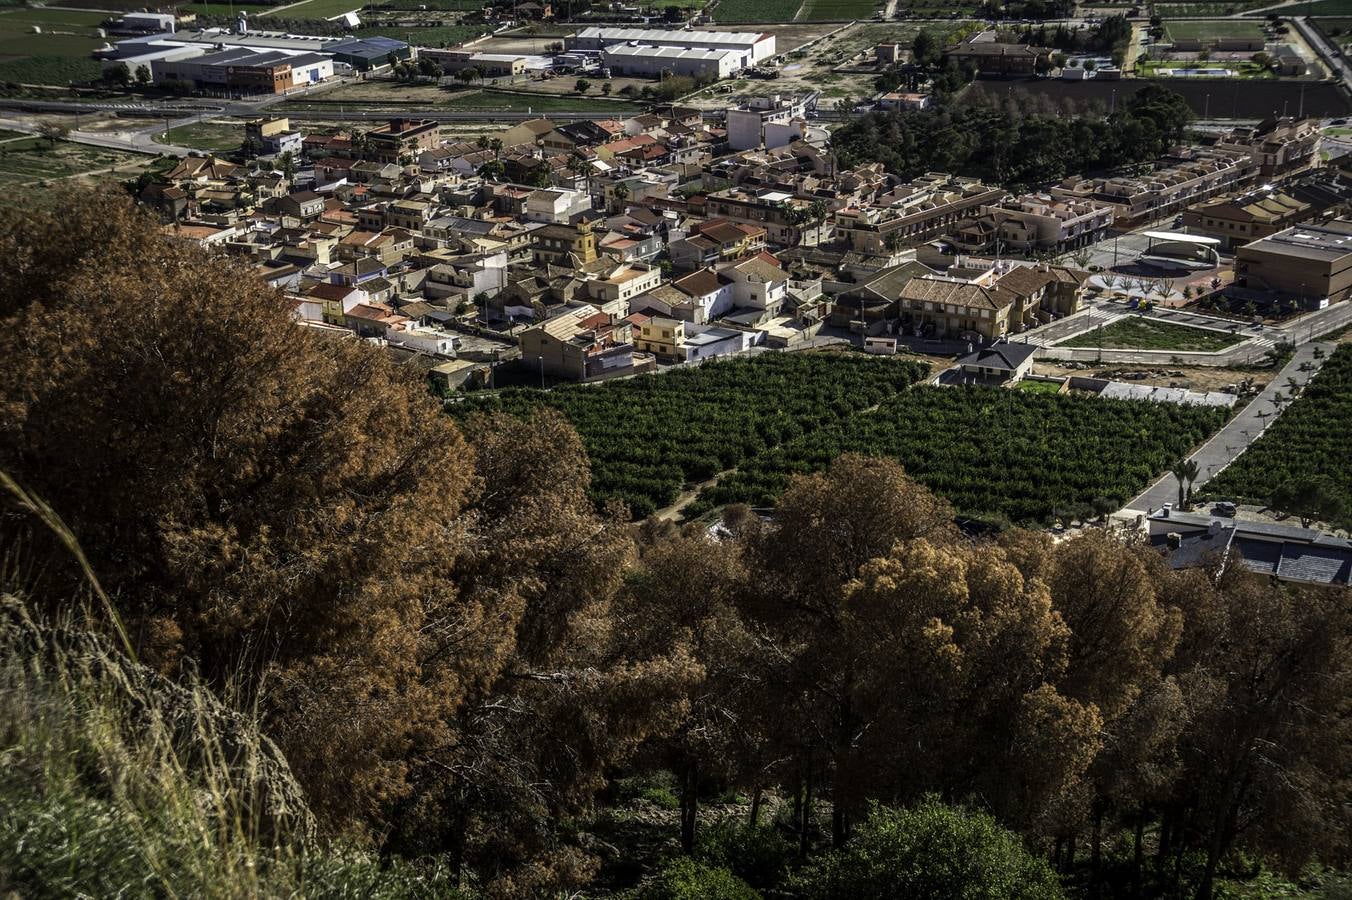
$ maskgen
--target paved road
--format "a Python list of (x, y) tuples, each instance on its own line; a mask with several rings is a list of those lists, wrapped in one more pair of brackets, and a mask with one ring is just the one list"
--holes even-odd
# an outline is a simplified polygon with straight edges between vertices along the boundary
[(1352, 90), (1352, 69), (1343, 58), (1319, 33), (1304, 17), (1292, 17), (1291, 21), (1309, 46), (1315, 50), (1320, 59), (1341, 82), (1345, 88)]
[[(1194, 486), (1200, 487), (1221, 471), (1247, 448), (1280, 413), (1273, 401), (1274, 394), (1281, 392), (1289, 398), (1288, 380), (1304, 385), (1315, 373), (1336, 347), (1332, 343), (1314, 342), (1298, 348), (1290, 361), (1260, 394), (1230, 420), (1225, 427), (1189, 457), (1198, 464), (1199, 474)], [(1131, 501), (1123, 512), (1142, 512), (1157, 508), (1164, 503), (1177, 501), (1177, 480), (1171, 475), (1165, 475)], [(1315, 348), (1325, 351), (1322, 359), (1315, 359)], [(1303, 363), (1311, 363), (1310, 371), (1300, 371)]]

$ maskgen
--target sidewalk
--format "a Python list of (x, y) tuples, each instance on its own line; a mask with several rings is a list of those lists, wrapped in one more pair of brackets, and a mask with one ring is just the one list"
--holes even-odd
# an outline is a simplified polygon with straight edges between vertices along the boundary
[[(1335, 348), (1335, 344), (1315, 342), (1306, 344), (1298, 348), (1289, 362), (1256, 398), (1239, 412), (1216, 434), (1189, 457), (1198, 464), (1199, 473), (1193, 487), (1200, 487), (1221, 471), (1251, 445), (1276, 418), (1279, 413), (1271, 398), (1279, 392), (1289, 396), (1288, 379), (1303, 386), (1313, 377)], [(1160, 507), (1163, 503), (1177, 500), (1177, 480), (1168, 473), (1132, 500), (1122, 512), (1145, 512)], [(1323, 359), (1315, 359), (1315, 348), (1323, 349)], [(1301, 371), (1301, 365), (1308, 362), (1312, 365), (1310, 371)]]

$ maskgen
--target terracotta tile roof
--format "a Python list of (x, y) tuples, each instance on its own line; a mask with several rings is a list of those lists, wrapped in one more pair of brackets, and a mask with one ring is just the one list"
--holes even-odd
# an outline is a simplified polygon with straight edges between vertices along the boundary
[(911, 279), (901, 286), (899, 299), (909, 301), (925, 301), (957, 306), (967, 309), (986, 309), (997, 310), (1010, 306), (1015, 298), (1013, 293), (984, 287), (964, 282), (955, 282), (920, 277)]
[(727, 283), (727, 279), (708, 269), (702, 269), (675, 280), (671, 283), (683, 292), (693, 297), (702, 297), (714, 292)]

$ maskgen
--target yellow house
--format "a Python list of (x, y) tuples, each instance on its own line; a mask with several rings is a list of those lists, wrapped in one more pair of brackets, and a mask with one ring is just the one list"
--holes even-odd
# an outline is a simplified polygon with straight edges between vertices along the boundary
[(634, 343), (637, 349), (665, 359), (677, 358), (684, 359), (684, 354), (681, 348), (685, 341), (685, 322), (668, 318), (654, 317), (638, 324)]
[(583, 220), (576, 225), (549, 224), (533, 231), (532, 260), (538, 264), (546, 263), (570, 267), (590, 264), (597, 259), (597, 248), (596, 237), (590, 222)]
[(346, 312), (366, 300), (366, 292), (347, 285), (320, 283), (312, 286), (303, 293), (310, 299), (322, 303), (322, 314), (324, 322), (335, 325), (346, 325)]

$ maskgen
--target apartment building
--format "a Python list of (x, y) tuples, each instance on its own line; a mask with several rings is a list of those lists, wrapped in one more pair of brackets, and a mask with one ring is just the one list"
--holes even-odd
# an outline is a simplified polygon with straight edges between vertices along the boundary
[(845, 240), (852, 249), (873, 255), (891, 252), (892, 246), (911, 246), (935, 239), (951, 231), (960, 221), (987, 206), (999, 203), (1007, 195), (1003, 189), (986, 185), (979, 180), (938, 173), (928, 173), (879, 197), (875, 201), (839, 210), (834, 215), (836, 234)]
[(364, 136), (374, 156), (382, 162), (399, 163), (406, 158), (416, 157), (420, 152), (436, 148), (439, 137), (439, 125), (432, 120), (396, 118), (366, 132)]
[(1113, 207), (1092, 201), (1059, 200), (1045, 194), (1029, 194), (983, 206), (977, 215), (959, 221), (947, 237), (960, 250), (973, 253), (997, 250), (1008, 252), (1063, 252), (1088, 245), (1101, 239), (1115, 219)]
[(1183, 215), (1183, 226), (1188, 232), (1218, 238), (1225, 249), (1271, 235), (1307, 218), (1313, 213), (1310, 205), (1302, 202), (1278, 189), (1263, 188), (1236, 197), (1213, 200), (1191, 206)]
[(1139, 224), (1182, 211), (1192, 204), (1226, 193), (1234, 192), (1251, 183), (1258, 176), (1259, 164), (1248, 152), (1214, 148), (1183, 148), (1171, 156), (1160, 160), (1154, 172), (1146, 176), (1070, 177), (1051, 189), (1050, 194), (1056, 200), (1094, 202), (1112, 207), (1118, 224)]
[(726, 112), (726, 123), (728, 146), (733, 150), (745, 150), (763, 147), (772, 148), (783, 146), (802, 136), (805, 125), (806, 99), (777, 95), (753, 98), (744, 105), (729, 108)]
[(809, 236), (814, 229), (806, 228), (797, 210), (806, 210), (807, 202), (781, 190), (745, 190), (738, 187), (708, 194), (706, 200), (706, 213), (711, 217), (721, 217), (735, 223), (751, 225), (764, 229), (768, 243), (783, 247), (796, 246), (802, 242), (806, 232)]
[(266, 153), (277, 153), (290, 152), (298, 157), (303, 150), (303, 135), (298, 131), (291, 129), (288, 117), (271, 117), (250, 121), (245, 124), (245, 142), (256, 144)]
[(1322, 135), (1320, 120), (1312, 118), (1297, 119), (1289, 117), (1268, 119), (1256, 126), (1238, 126), (1220, 138), (1215, 146), (1219, 149), (1249, 153), (1259, 165), (1259, 176), (1268, 177), (1301, 170), (1318, 164)]
[(639, 350), (650, 353), (666, 362), (692, 362), (740, 352), (749, 348), (754, 338), (754, 333), (709, 325), (704, 325), (658, 316), (641, 321), (636, 327), (635, 343)]

